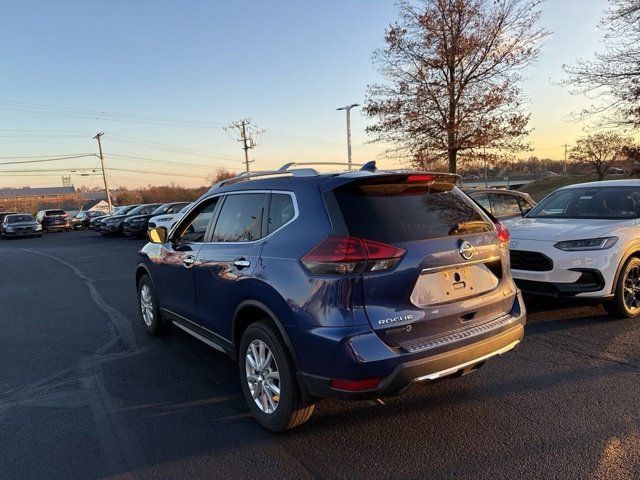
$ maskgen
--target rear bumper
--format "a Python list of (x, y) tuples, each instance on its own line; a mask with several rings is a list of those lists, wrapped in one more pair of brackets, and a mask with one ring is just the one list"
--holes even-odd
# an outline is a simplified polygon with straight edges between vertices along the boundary
[(55, 224), (44, 224), (43, 222), (42, 226), (43, 230), (47, 231), (62, 230), (67, 230), (71, 227), (69, 223)]
[(460, 376), (478, 368), (489, 359), (512, 350), (519, 344), (524, 335), (524, 327), (521, 323), (500, 334), (472, 344), (436, 355), (398, 365), (390, 376), (383, 378), (376, 388), (357, 392), (346, 391), (332, 388), (330, 379), (302, 373), (299, 376), (307, 394), (313, 397), (328, 397), (349, 400), (361, 400), (399, 395), (415, 384), (424, 383), (448, 377)]
[[(389, 347), (385, 344), (372, 331), (370, 335), (360, 334), (347, 339), (340, 340), (326, 359), (330, 364), (330, 375), (318, 375), (307, 370), (298, 373), (299, 383), (308, 397), (329, 397), (350, 400), (361, 400), (399, 395), (415, 384), (424, 383), (448, 377), (460, 376), (479, 367), (490, 358), (508, 352), (517, 346), (523, 338), (526, 314), (520, 293), (518, 294), (508, 321), (493, 329), (488, 329), (480, 334), (417, 352), (409, 352), (404, 349)], [(359, 391), (342, 390), (331, 387), (331, 378), (358, 380), (377, 378), (381, 379), (375, 388)]]

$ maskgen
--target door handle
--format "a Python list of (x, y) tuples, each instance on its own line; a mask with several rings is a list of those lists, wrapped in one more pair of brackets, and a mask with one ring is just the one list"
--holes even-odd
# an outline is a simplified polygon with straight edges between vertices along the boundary
[(183, 265), (188, 268), (192, 267), (194, 265), (195, 261), (195, 257), (192, 255), (188, 255), (184, 257), (183, 261)]
[(249, 267), (251, 264), (251, 262), (250, 261), (245, 259), (246, 258), (238, 258), (240, 259), (236, 259), (233, 263), (238, 269), (241, 269)]

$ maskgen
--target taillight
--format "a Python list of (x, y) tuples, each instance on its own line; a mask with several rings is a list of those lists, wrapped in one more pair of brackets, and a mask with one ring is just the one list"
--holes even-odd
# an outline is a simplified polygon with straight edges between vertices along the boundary
[(409, 175), (407, 178), (407, 182), (411, 183), (418, 182), (430, 182), (434, 180), (436, 178), (435, 175), (423, 174), (415, 174), (413, 175)]
[(496, 230), (498, 234), (498, 238), (501, 243), (506, 244), (508, 243), (510, 238), (510, 234), (506, 226), (500, 222), (499, 221), (495, 223)]
[(379, 378), (371, 378), (367, 379), (357, 380), (352, 380), (332, 379), (330, 384), (332, 388), (340, 390), (351, 391), (360, 391), (369, 390), (376, 387), (379, 383), (381, 379)]
[(329, 236), (304, 256), (301, 260), (305, 267), (313, 274), (347, 274), (367, 272), (374, 272), (388, 270), (396, 266), (400, 259), (404, 254), (406, 250), (394, 246), (355, 237)]

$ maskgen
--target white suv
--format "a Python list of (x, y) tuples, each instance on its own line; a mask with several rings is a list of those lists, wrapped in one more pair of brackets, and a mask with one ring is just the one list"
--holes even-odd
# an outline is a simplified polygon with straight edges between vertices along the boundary
[(185, 212), (190, 208), (192, 204), (190, 203), (182, 208), (179, 212), (167, 214), (162, 214), (152, 217), (149, 221), (148, 225), (148, 229), (160, 227), (164, 227), (169, 231), (177, 222), (177, 221), (183, 217)]
[(615, 180), (571, 185), (557, 190), (545, 198), (524, 218), (509, 224), (511, 236), (510, 246), (512, 274), (522, 291), (535, 294), (557, 296), (571, 296), (607, 300), (604, 305), (611, 314), (634, 317), (640, 314), (640, 180)]

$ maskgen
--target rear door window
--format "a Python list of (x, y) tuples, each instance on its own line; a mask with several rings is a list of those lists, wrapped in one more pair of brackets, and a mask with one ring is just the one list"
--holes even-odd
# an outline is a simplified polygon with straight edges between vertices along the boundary
[(386, 243), (395, 243), (430, 239), (463, 234), (489, 232), (493, 230), (493, 226), (469, 198), (450, 183), (415, 184), (407, 183), (403, 178), (394, 183), (383, 177), (372, 182), (360, 183), (355, 182), (334, 190), (335, 197), (343, 216), (350, 235)]
[(480, 205), (488, 212), (493, 213), (491, 206), (491, 203), (488, 194), (476, 194), (478, 195), (473, 195), (471, 198)]
[(493, 215), (499, 218), (504, 217), (516, 216), (521, 215), (520, 205), (516, 196), (507, 194), (498, 193), (490, 195), (493, 208), (492, 211)]
[(217, 220), (212, 239), (213, 242), (248, 242), (258, 240), (262, 237), (262, 219), (267, 195), (264, 193), (248, 193), (244, 194), (239, 194), (227, 195)]
[(268, 234), (274, 232), (293, 219), (295, 215), (295, 209), (292, 196), (287, 194), (274, 193), (272, 194), (268, 221)]
[(46, 212), (46, 216), (53, 217), (58, 217), (63, 216), (67, 213), (65, 211), (61, 210), (49, 210)]

